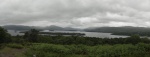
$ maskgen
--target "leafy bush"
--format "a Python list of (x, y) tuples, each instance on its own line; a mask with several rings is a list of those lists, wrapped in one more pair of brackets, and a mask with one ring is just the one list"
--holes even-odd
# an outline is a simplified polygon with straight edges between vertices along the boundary
[(125, 44), (121, 45), (123, 44), (111, 45), (100, 45), (94, 46), (78, 45), (62, 45), (46, 44), (40, 44), (31, 46), (29, 50), (27, 50), (26, 54), (28, 57), (32, 57), (33, 54), (36, 54), (37, 56), (38, 57), (68, 57), (72, 56), (70, 57), (74, 56), (77, 57), (75, 56), (84, 57), (134, 57), (149, 56), (150, 46), (150, 44), (138, 43), (140, 44), (135, 45), (129, 44)]
[(21, 48), (25, 47), (20, 44), (18, 44), (12, 43), (14, 44), (7, 44), (7, 47), (19, 49), (23, 49)]
[(3, 47), (2, 43), (1, 45), (0, 43), (0, 49), (4, 48)]

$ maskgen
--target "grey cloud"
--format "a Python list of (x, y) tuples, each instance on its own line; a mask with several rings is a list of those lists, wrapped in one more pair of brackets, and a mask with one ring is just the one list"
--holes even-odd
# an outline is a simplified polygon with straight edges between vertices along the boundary
[[(126, 24), (131, 24), (131, 22), (133, 26), (148, 26), (149, 22), (146, 21), (150, 21), (149, 19), (150, 13), (150, 7), (147, 7), (150, 5), (150, 1), (148, 0), (108, 0), (0, 0), (0, 25), (13, 24), (18, 24), (27, 25), (32, 24), (34, 27), (34, 25), (39, 26), (57, 25), (62, 26), (81, 27), (101, 26), (118, 26), (114, 24), (122, 24), (123, 27)], [(117, 25), (120, 26), (122, 25)], [(88, 21), (89, 20), (91, 21)], [(36, 24), (37, 23), (39, 24)], [(144, 24), (141, 24), (142, 23)]]

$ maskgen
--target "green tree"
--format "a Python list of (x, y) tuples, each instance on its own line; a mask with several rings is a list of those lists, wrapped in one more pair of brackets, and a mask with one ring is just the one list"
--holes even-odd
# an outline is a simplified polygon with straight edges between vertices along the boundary
[(127, 38), (126, 42), (129, 43), (136, 44), (140, 42), (141, 40), (139, 35), (132, 35), (128, 38)]
[(27, 41), (32, 42), (37, 42), (38, 37), (39, 33), (39, 31), (35, 29), (32, 29), (26, 32), (25, 33), (24, 37)]
[(11, 41), (11, 35), (7, 33), (7, 30), (3, 29), (5, 28), (0, 27), (0, 43), (7, 43)]

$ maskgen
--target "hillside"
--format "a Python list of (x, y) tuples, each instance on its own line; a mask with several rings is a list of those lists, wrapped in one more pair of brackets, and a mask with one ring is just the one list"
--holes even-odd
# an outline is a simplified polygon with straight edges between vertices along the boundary
[(143, 36), (150, 36), (150, 28), (140, 27), (134, 27), (127, 26), (123, 27), (104, 27), (90, 28), (84, 29), (85, 31), (92, 32), (98, 32), (111, 33), (115, 35), (130, 35), (137, 34)]
[(30, 26), (16, 25), (4, 25), (6, 26), (1, 26), (4, 28), (8, 30), (20, 30), (18, 31), (25, 30), (35, 29), (40, 30), (57, 30), (70, 31), (74, 31), (79, 30), (79, 29), (68, 27), (61, 27), (53, 25), (44, 27), (34, 26)]

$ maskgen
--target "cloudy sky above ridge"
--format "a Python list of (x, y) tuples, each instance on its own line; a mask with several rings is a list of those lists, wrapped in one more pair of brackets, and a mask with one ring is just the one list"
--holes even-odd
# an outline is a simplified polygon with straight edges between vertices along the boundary
[(150, 0), (0, 0), (0, 25), (19, 25), (38, 26), (46, 26), (55, 25), (65, 27), (75, 27), (79, 28), (92, 27), (113, 26), (113, 27), (124, 26), (131, 26), (146, 27), (150, 27)]

